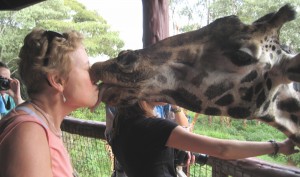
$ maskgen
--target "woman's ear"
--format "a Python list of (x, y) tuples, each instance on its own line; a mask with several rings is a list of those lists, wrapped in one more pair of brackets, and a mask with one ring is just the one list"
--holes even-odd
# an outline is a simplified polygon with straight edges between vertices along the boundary
[(47, 77), (48, 83), (49, 81), (50, 86), (54, 88), (60, 92), (62, 92), (64, 88), (63, 86), (64, 84), (64, 80), (62, 78), (55, 74), (48, 74)]

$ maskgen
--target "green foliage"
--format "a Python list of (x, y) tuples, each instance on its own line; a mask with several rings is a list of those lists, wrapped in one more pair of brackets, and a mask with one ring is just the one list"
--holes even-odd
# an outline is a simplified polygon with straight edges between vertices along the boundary
[[(80, 136), (76, 136), (68, 133), (64, 133), (64, 137), (67, 148), (72, 160), (73, 165), (79, 175), (83, 177), (87, 176), (90, 177), (103, 177), (110, 176), (111, 172), (111, 167), (112, 163), (109, 157), (109, 153), (106, 148), (106, 141), (97, 139)], [(88, 120), (92, 120), (96, 121), (105, 122), (105, 105), (101, 103), (93, 113), (88, 109), (79, 109), (71, 113), (71, 116), (79, 119)], [(101, 161), (98, 160), (101, 159)]]
[(118, 32), (112, 31), (110, 25), (96, 12), (87, 10), (85, 6), (75, 0), (52, 0), (50, 1), (45, 1), (18, 11), (4, 11), (0, 12), (0, 34), (1, 38), (0, 43), (0, 60), (10, 64), (11, 71), (15, 73), (16, 67), (16, 62), (18, 59), (18, 54), (24, 38), (27, 33), (36, 27), (57, 31), (76, 30), (80, 31), (85, 37), (84, 43), (89, 55), (91, 56), (106, 55), (111, 58), (117, 55), (121, 50), (125, 43), (120, 38)]
[[(82, 136), (78, 136), (67, 134), (64, 134), (67, 145), (67, 149), (71, 157), (73, 166), (77, 173), (82, 177), (105, 177), (110, 176), (111, 172), (111, 167), (112, 163), (109, 157), (108, 152), (105, 147), (106, 145), (106, 141), (92, 138), (87, 138)], [(98, 160), (101, 159), (101, 161)]]
[(261, 1), (253, 0), (210, 0), (206, 1), (198, 0), (192, 1), (194, 2), (191, 7), (191, 3), (187, 3), (186, 0), (171, 0), (170, 3), (170, 8), (173, 16), (175, 14), (181, 19), (187, 19), (179, 28), (179, 32), (184, 32), (188, 31), (195, 30), (199, 27), (204, 26), (210, 23), (216, 19), (222, 17), (230, 15), (237, 15), (241, 20), (247, 24), (250, 24), (254, 21), (268, 13), (277, 11), (280, 7), (288, 3), (292, 5), (298, 13), (298, 14), (295, 20), (284, 25), (281, 31), (280, 35), (281, 43), (289, 46), (296, 51), (300, 51), (300, 34), (298, 30), (300, 26), (299, 10), (300, 2), (299, 0), (259, 0)]
[[(84, 5), (81, 4), (75, 0), (52, 0), (50, 1), (45, 1), (18, 11), (0, 11), (0, 34), (1, 38), (0, 43), (0, 60), (8, 64), (14, 78), (19, 78), (17, 71), (18, 56), (20, 48), (23, 44), (23, 40), (26, 34), (36, 27), (62, 32), (68, 30), (76, 30), (81, 32), (85, 36), (84, 44), (89, 56), (94, 56), (105, 55), (111, 58), (117, 55), (121, 50), (125, 43), (121, 40), (118, 32), (112, 31), (110, 25), (98, 14), (96, 12), (87, 10)], [(26, 89), (21, 83), (21, 90), (23, 98), (27, 99)]]
[[(214, 117), (210, 123), (208, 120), (208, 116), (204, 115), (200, 115), (195, 125), (194, 132), (198, 134), (224, 139), (244, 140), (249, 141), (267, 141), (273, 139), (279, 141), (286, 139), (286, 137), (284, 134), (273, 127), (264, 123), (259, 123), (255, 120), (247, 120), (246, 125), (241, 120), (231, 119), (231, 125), (229, 126), (225, 124), (220, 123), (220, 117)], [(300, 153), (289, 156), (279, 155), (275, 157), (271, 157), (267, 155), (259, 156), (259, 158), (272, 163), (282, 164), (286, 165), (287, 164), (292, 164), (300, 168)]]
[(105, 122), (105, 106), (102, 102), (94, 111), (95, 112), (91, 112), (89, 109), (85, 108), (78, 109), (76, 110), (71, 113), (71, 116), (74, 117), (81, 119), (88, 120), (93, 120), (103, 122)]

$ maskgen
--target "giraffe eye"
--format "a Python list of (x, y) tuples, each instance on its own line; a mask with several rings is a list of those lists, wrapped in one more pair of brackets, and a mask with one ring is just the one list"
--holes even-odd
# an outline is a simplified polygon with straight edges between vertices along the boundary
[(238, 66), (246, 66), (257, 62), (257, 61), (254, 57), (247, 53), (243, 51), (239, 50), (235, 51), (225, 52), (224, 55), (228, 57), (232, 63)]

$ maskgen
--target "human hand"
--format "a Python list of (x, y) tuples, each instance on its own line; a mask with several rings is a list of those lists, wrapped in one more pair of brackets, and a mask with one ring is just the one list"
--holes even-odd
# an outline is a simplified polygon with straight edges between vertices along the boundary
[(20, 84), (19, 80), (15, 79), (10, 79), (10, 89), (8, 89), (7, 94), (8, 94), (12, 97), (14, 97), (18, 95), (20, 95)]
[(281, 153), (285, 155), (290, 155), (296, 153), (300, 152), (299, 151), (299, 149), (296, 149), (296, 145), (291, 141), (293, 140), (287, 139), (282, 142), (278, 143), (279, 147), (279, 153)]
[(176, 156), (175, 159), (176, 165), (183, 166), (189, 166), (190, 164), (194, 164), (195, 162), (195, 157), (192, 153), (188, 151), (179, 150), (176, 152)]
[(6, 93), (13, 98), (16, 104), (19, 104), (23, 102), (23, 100), (21, 96), (20, 85), (20, 83), (18, 79), (10, 79), (10, 89), (7, 90)]
[(180, 107), (176, 105), (172, 104), (171, 103), (171, 108), (174, 109), (180, 109)]
[(188, 156), (186, 163), (186, 166), (188, 166), (195, 163), (195, 155), (194, 155), (189, 151), (187, 152)]

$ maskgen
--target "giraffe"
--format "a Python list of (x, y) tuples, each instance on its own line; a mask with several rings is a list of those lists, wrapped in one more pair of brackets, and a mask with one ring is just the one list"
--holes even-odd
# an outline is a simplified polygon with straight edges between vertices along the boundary
[(291, 54), (282, 49), (279, 39), (279, 33), (282, 26), (296, 17), (296, 12), (290, 4), (286, 4), (276, 12), (269, 13), (250, 24), (245, 24), (236, 16), (228, 16), (220, 18), (208, 25), (197, 30), (169, 37), (143, 49), (131, 50), (121, 53), (116, 58), (103, 62), (98, 62), (93, 64), (90, 72), (92, 80), (96, 83), (100, 82), (99, 87), (100, 91), (99, 100), (112, 106), (125, 106), (140, 100), (169, 102), (198, 113), (215, 116), (227, 116), (238, 119), (258, 119), (276, 128), (290, 138), (300, 147), (300, 97), (290, 84), (300, 81), (300, 54)]

